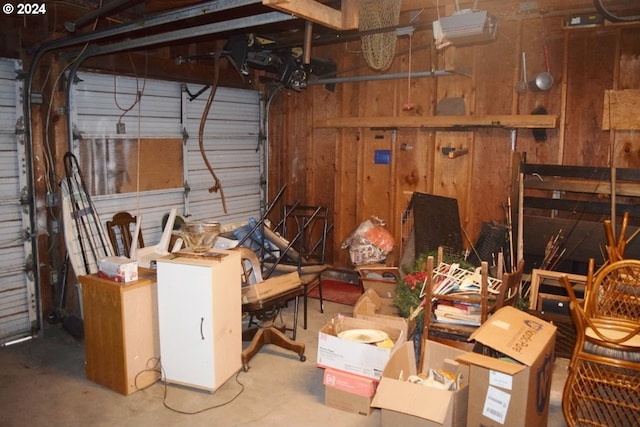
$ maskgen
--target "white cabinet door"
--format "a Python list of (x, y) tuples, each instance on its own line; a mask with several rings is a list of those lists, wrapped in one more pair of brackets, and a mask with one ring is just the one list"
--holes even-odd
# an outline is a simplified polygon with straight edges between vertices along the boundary
[(235, 252), (221, 260), (214, 261), (185, 258), (158, 260), (158, 306), (161, 364), (166, 382), (196, 387), (212, 391), (216, 389), (232, 375), (240, 369), (242, 345), (240, 262)]

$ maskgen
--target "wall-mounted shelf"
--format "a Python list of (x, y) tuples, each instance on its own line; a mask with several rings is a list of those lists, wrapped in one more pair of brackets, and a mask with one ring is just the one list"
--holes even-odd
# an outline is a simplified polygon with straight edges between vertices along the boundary
[(456, 130), (467, 130), (479, 128), (557, 128), (558, 124), (558, 115), (491, 115), (489, 116), (441, 116), (419, 117), (349, 117), (318, 120), (314, 123), (316, 128), (414, 128)]

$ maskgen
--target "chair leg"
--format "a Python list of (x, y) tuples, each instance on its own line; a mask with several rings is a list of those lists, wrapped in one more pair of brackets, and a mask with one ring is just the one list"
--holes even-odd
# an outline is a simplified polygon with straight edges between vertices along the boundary
[(298, 315), (299, 301), (299, 296), (296, 296), (294, 304), (294, 313), (292, 331), (292, 338), (295, 342), (296, 339), (297, 333)]
[(318, 277), (318, 289), (320, 305), (320, 312), (323, 313), (324, 313), (323, 299), (322, 292), (322, 282), (321, 277)]
[(307, 358), (304, 354), (305, 350), (305, 344), (303, 343), (297, 342), (288, 337), (280, 330), (273, 326), (270, 326), (258, 329), (250, 344), (241, 354), (243, 369), (246, 373), (249, 369), (249, 362), (258, 351), (266, 344), (271, 344), (293, 352), (298, 354), (300, 361), (304, 362)]
[(306, 282), (303, 287), (304, 287), (303, 296), (303, 327), (306, 331), (307, 327), (307, 317), (308, 319), (307, 312), (307, 303), (308, 297), (307, 293), (308, 289), (308, 285)]

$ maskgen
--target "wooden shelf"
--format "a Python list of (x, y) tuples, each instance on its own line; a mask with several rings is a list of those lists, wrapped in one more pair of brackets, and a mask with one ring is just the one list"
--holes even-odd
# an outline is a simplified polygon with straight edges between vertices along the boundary
[(316, 128), (414, 128), (456, 130), (466, 130), (480, 128), (556, 128), (558, 124), (558, 115), (492, 115), (490, 116), (442, 116), (420, 117), (349, 117), (318, 120), (314, 123)]

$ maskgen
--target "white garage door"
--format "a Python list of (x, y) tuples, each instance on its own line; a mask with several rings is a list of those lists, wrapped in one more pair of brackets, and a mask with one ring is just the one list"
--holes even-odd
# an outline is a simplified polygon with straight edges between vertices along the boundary
[(22, 96), (22, 80), (17, 79), (17, 72), (21, 70), (21, 64), (18, 60), (0, 59), (0, 344), (5, 344), (11, 341), (30, 336), (32, 332), (40, 329), (39, 302), (32, 270), (34, 263), (32, 256), (30, 217), (27, 174), (27, 166), (23, 135), (24, 130)]
[[(114, 193), (107, 190), (91, 196), (103, 223), (118, 211), (128, 211), (142, 216), (142, 231), (146, 244), (154, 244), (159, 241), (162, 231), (162, 219), (173, 207), (178, 208), (178, 214), (190, 220), (214, 219), (225, 225), (245, 222), (251, 217), (260, 217), (261, 191), (262, 146), (258, 150), (260, 139), (260, 96), (258, 91), (218, 87), (204, 130), (203, 144), (206, 155), (221, 183), (228, 211), (224, 212), (220, 193), (210, 193), (209, 189), (213, 184), (213, 179), (206, 167), (199, 145), (199, 126), (209, 91), (204, 89), (196, 98), (192, 97), (203, 89), (202, 85), (191, 85), (150, 79), (107, 75), (92, 73), (78, 73), (79, 78), (72, 91), (71, 117), (77, 137), (73, 151), (78, 157), (107, 140), (140, 138), (160, 144), (177, 139), (182, 140), (183, 176), (175, 187), (160, 190), (132, 191)], [(112, 165), (108, 165), (105, 175), (113, 175), (118, 166), (112, 158)], [(83, 172), (92, 180), (96, 174), (92, 169)], [(124, 133), (117, 134), (119, 122), (124, 123)], [(94, 155), (96, 163), (105, 161), (102, 155)], [(136, 103), (136, 93), (141, 95)]]

